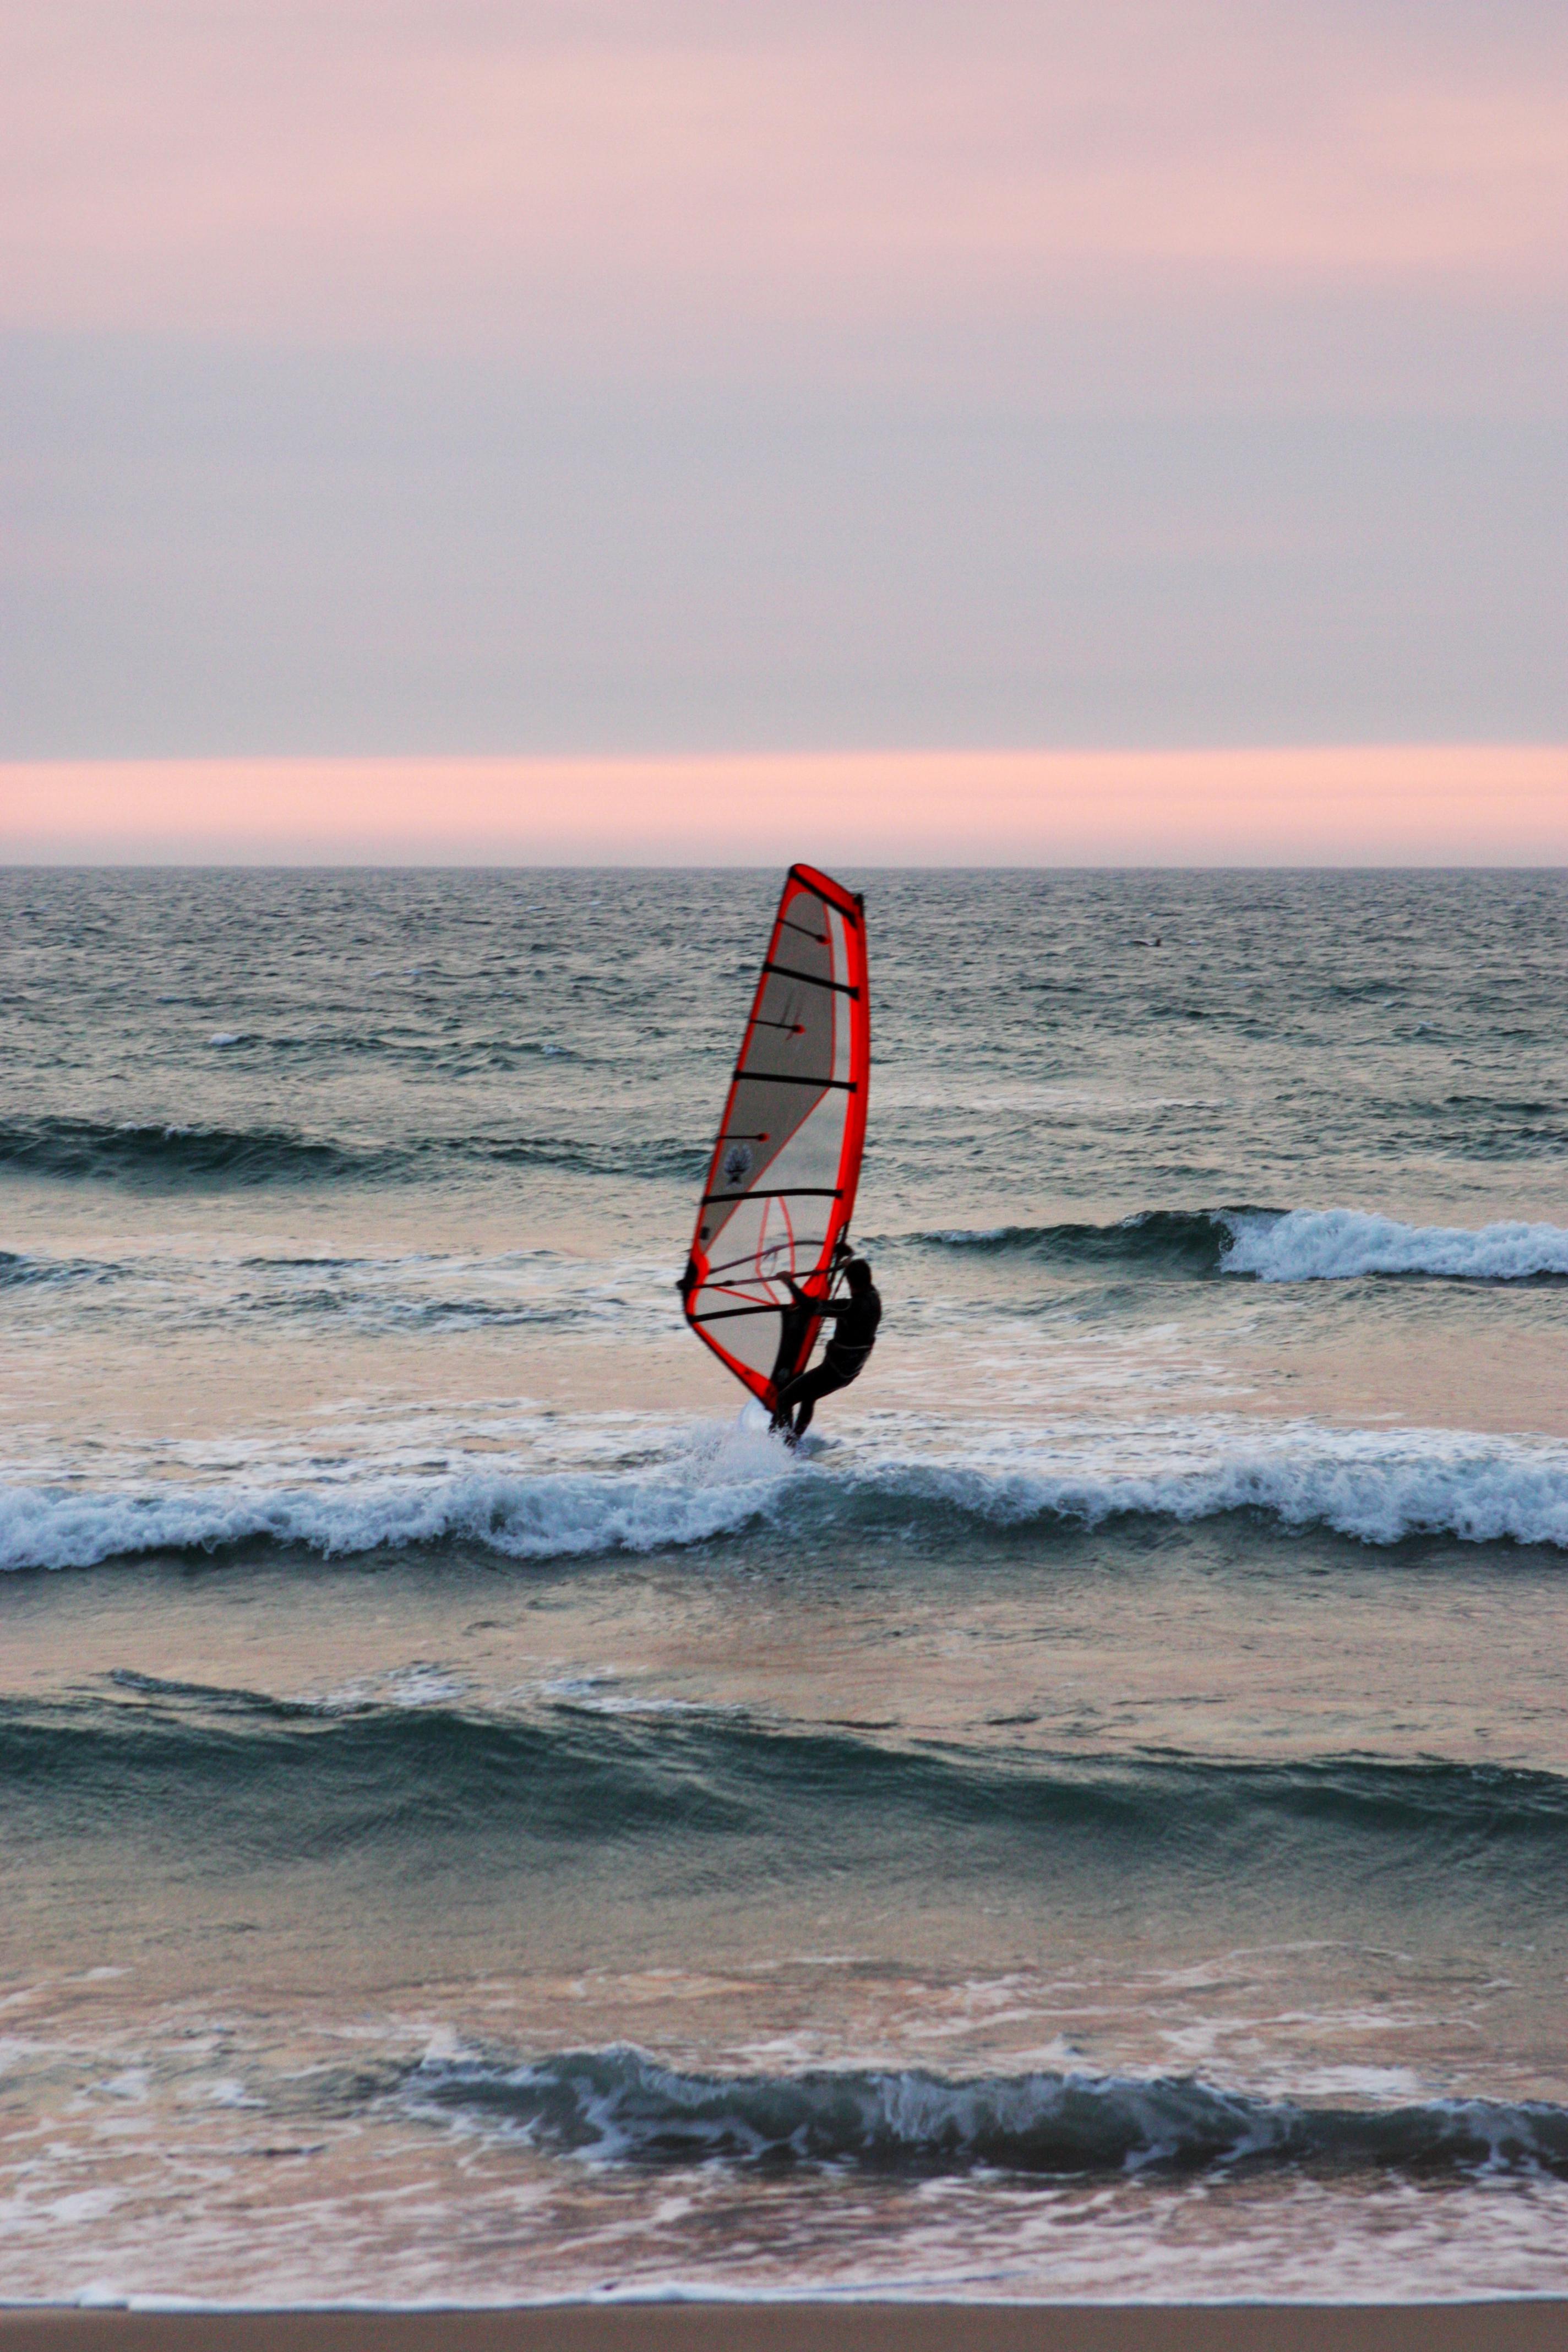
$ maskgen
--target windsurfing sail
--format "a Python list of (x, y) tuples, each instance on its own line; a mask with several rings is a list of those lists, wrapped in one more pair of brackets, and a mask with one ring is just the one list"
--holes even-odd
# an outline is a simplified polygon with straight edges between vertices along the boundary
[(793, 866), (785, 882), (707, 1175), (682, 1290), (686, 1316), (693, 1329), (744, 1386), (771, 1409), (780, 1388), (805, 1367), (823, 1319), (795, 1303), (784, 1278), (791, 1276), (812, 1298), (826, 1299), (853, 1212), (866, 1132), (870, 1054), (869, 1003), (863, 901), (826, 876), (808, 866)]

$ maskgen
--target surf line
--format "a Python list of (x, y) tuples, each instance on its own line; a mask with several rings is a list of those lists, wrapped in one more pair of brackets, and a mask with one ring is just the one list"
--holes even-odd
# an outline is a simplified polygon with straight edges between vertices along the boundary
[(689, 1261), (679, 1284), (687, 1323), (749, 1392), (773, 1413), (783, 1389), (805, 1370), (845, 1259), (865, 1145), (870, 1069), (868, 967), (863, 898), (814, 867), (794, 864), (786, 876), (705, 1179)]

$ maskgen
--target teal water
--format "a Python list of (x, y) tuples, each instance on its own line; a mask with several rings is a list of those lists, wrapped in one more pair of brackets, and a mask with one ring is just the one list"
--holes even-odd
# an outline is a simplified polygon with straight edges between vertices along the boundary
[(858, 1227), (888, 1307), (873, 1366), (792, 1461), (681, 1327), (673, 1284), (779, 877), (763, 874), (10, 874), (0, 877), (0, 2295), (472, 2302), (686, 2287), (1037, 2297), (1568, 2292), (1567, 1721), (1568, 879), (1553, 875), (866, 875), (876, 1066)]

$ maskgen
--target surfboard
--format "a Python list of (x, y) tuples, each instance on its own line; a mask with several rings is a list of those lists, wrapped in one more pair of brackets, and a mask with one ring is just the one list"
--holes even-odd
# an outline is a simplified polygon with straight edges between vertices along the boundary
[(695, 1333), (752, 1394), (772, 1410), (780, 1388), (805, 1366), (823, 1318), (795, 1306), (783, 1277), (789, 1275), (813, 1297), (825, 1299), (852, 1217), (865, 1141), (870, 1064), (868, 975), (863, 900), (816, 868), (793, 865), (785, 880), (706, 1176), (682, 1291), (686, 1318)]

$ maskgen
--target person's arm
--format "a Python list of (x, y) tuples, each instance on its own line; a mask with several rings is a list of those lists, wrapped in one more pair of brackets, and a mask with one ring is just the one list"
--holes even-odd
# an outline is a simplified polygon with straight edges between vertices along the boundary
[(828, 1300), (815, 1298), (805, 1291), (793, 1276), (785, 1276), (784, 1279), (798, 1304), (817, 1316), (837, 1320), (838, 1317), (847, 1311), (852, 1302), (848, 1299)]

